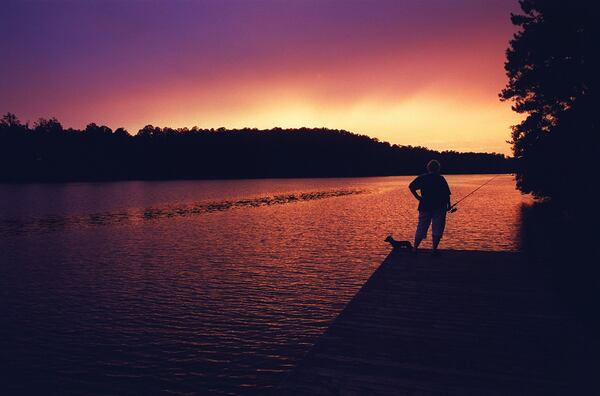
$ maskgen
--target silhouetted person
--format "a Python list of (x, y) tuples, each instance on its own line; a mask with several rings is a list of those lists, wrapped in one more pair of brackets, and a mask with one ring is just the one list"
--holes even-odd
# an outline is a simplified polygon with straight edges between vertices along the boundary
[[(440, 163), (435, 160), (431, 160), (427, 165), (428, 173), (421, 175), (416, 178), (408, 185), (411, 192), (419, 202), (418, 208), (419, 214), (418, 223), (415, 235), (414, 251), (416, 252), (422, 240), (425, 239), (430, 225), (432, 225), (432, 236), (433, 254), (438, 254), (437, 249), (445, 228), (446, 213), (450, 208), (450, 189), (444, 177), (440, 175)], [(416, 192), (420, 190), (420, 195)]]

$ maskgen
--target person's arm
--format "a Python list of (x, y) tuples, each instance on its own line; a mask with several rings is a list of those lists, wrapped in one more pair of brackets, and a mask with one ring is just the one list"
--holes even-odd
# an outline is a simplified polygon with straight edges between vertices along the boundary
[(411, 192), (415, 198), (419, 201), (421, 200), (421, 196), (417, 193), (417, 189), (416, 189), (413, 187), (409, 187)]
[(420, 188), (418, 181), (418, 178), (414, 180), (408, 185), (409, 189), (415, 198), (419, 201), (421, 200), (421, 197), (417, 192)]
[(445, 178), (443, 179), (446, 187), (447, 193), (447, 211), (449, 211), (452, 209), (451, 200), (451, 192), (448, 184)]

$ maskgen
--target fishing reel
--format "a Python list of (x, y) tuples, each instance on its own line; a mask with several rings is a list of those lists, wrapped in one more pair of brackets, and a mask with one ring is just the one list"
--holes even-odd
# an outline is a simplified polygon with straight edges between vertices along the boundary
[(457, 207), (453, 205), (454, 206), (451, 206), (448, 210), (449, 213), (453, 213), (457, 211)]

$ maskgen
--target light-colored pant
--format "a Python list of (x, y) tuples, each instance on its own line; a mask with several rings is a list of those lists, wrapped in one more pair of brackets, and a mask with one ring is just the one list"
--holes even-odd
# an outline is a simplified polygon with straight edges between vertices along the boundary
[(428, 211), (419, 211), (418, 223), (415, 236), (416, 239), (426, 239), (427, 234), (430, 224), (432, 225), (432, 237), (438, 237), (441, 239), (444, 231), (446, 219), (446, 210), (442, 210)]

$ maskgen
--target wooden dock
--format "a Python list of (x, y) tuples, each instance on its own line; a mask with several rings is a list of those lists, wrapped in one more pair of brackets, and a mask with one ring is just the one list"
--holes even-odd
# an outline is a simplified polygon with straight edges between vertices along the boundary
[(277, 388), (276, 394), (293, 395), (554, 395), (573, 394), (569, 379), (578, 368), (573, 357), (578, 356), (577, 329), (567, 312), (555, 299), (551, 286), (539, 268), (533, 268), (520, 254), (508, 252), (446, 251), (439, 257), (432, 257), (427, 251), (415, 255), (393, 251), (298, 365)]

